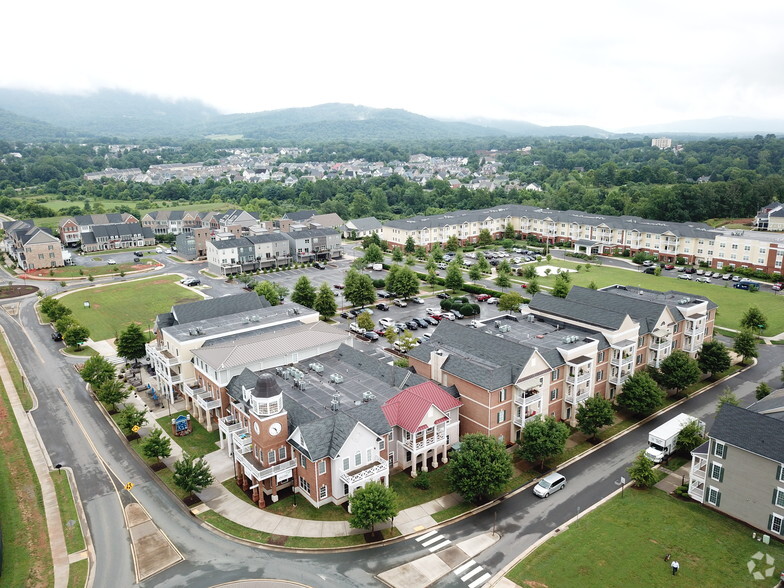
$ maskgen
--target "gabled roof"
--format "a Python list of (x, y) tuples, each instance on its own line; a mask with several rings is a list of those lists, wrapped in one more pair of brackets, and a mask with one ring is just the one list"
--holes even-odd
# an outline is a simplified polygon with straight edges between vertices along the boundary
[(346, 225), (351, 225), (354, 230), (363, 231), (380, 229), (382, 225), (380, 221), (374, 217), (364, 217), (357, 219), (352, 219), (346, 222)]
[(244, 237), (239, 237), (235, 238), (210, 241), (211, 245), (217, 249), (230, 249), (248, 247), (252, 247), (252, 243), (248, 239)]
[(196, 321), (214, 318), (237, 313), (248, 312), (270, 306), (264, 297), (252, 292), (245, 292), (239, 294), (176, 305), (172, 307), (172, 313), (174, 320), (174, 324), (184, 324)]
[(725, 404), (718, 413), (709, 433), (709, 437), (780, 463), (784, 460), (784, 421), (773, 417), (729, 404)]
[(339, 231), (329, 228), (321, 228), (319, 229), (315, 229), (292, 231), (284, 233), (286, 235), (291, 239), (298, 240), (296, 239), (313, 238), (315, 237), (340, 235)]
[[(561, 317), (565, 319), (575, 320), (585, 324), (607, 329), (616, 330), (621, 327), (627, 316), (622, 312), (582, 303), (578, 301), (565, 299), (539, 292), (534, 296), (529, 304), (531, 310)], [(578, 287), (574, 286), (572, 290)]]
[(309, 219), (318, 214), (317, 210), (300, 210), (302, 211), (290, 212), (284, 214), (283, 219), (301, 222)]
[(144, 238), (150, 239), (155, 237), (152, 231), (149, 227), (143, 227), (136, 223), (118, 223), (114, 224), (96, 225), (92, 227), (92, 233), (96, 241), (100, 238), (118, 239), (124, 236), (140, 235)]
[(391, 426), (398, 426), (414, 434), (433, 405), (445, 415), (450, 410), (463, 405), (462, 403), (433, 382), (426, 382), (421, 384), (405, 389), (382, 405), (382, 410)]
[(253, 244), (258, 244), (272, 242), (287, 242), (288, 238), (284, 234), (277, 232), (273, 232), (271, 233), (267, 233), (255, 235), (250, 235), (246, 238)]

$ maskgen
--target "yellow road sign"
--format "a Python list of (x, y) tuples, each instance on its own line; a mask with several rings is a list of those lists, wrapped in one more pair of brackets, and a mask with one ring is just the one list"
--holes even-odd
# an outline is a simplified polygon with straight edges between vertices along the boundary
[(134, 433), (139, 431), (141, 427), (137, 425), (134, 425), (132, 428), (132, 430)]
[(124, 488), (125, 490), (130, 491), (134, 486), (134, 484), (130, 482), (124, 486)]

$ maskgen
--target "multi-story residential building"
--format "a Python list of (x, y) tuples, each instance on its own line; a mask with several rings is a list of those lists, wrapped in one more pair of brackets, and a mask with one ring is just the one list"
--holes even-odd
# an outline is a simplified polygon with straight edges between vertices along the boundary
[(90, 252), (149, 246), (155, 245), (156, 240), (150, 229), (137, 223), (127, 222), (128, 223), (116, 224), (96, 225), (89, 231), (81, 232), (81, 249), (85, 252)]
[(378, 234), (381, 232), (382, 228), (381, 222), (374, 217), (363, 217), (365, 218), (354, 219), (347, 221), (342, 228), (342, 233), (345, 238), (358, 238), (360, 239), (373, 234)]
[(763, 207), (755, 216), (754, 221), (754, 226), (759, 230), (784, 231), (784, 204), (775, 201)]
[(188, 233), (181, 233), (175, 237), (175, 244), (177, 248), (178, 256), (188, 260), (193, 260), (206, 256), (206, 250), (212, 231), (209, 227), (203, 227), (199, 228), (194, 228)]
[(314, 229), (310, 230), (303, 230), (284, 233), (289, 240), (289, 245), (291, 261), (296, 263), (325, 260), (330, 260), (342, 257), (343, 254), (341, 236), (339, 232), (333, 229)]
[(20, 268), (27, 271), (49, 268), (60, 267), (64, 265), (64, 259), (62, 246), (58, 238), (52, 235), (49, 229), (35, 226), (33, 220), (29, 221), (8, 221), (1, 224), (6, 232), (6, 240), (4, 244), (6, 251)]
[(194, 228), (202, 227), (202, 222), (201, 213), (194, 211), (170, 210), (160, 210), (158, 211), (152, 211), (144, 215), (141, 220), (142, 226), (150, 228), (155, 235), (161, 235), (169, 233), (176, 235), (185, 232), (189, 232)]
[(292, 303), (271, 307), (266, 299), (252, 292), (176, 305), (172, 307), (171, 312), (158, 315), (156, 319), (156, 338), (145, 346), (155, 371), (159, 392), (172, 401), (180, 393), (181, 384), (194, 378), (192, 352), (211, 340), (258, 330), (286, 322), (318, 320), (318, 313)]
[(651, 140), (651, 146), (657, 148), (661, 150), (668, 149), (672, 147), (672, 139), (665, 137), (658, 137), (660, 138), (655, 138)]
[(696, 501), (760, 530), (771, 533), (780, 539), (784, 536), (784, 402), (779, 391), (747, 408), (725, 404), (718, 413), (708, 435), (708, 441), (693, 451), (689, 483), (689, 495)]
[[(458, 420), (459, 402), (437, 386), (406, 370), (374, 359), (343, 344), (336, 350), (305, 361), (257, 372), (247, 369), (231, 379), (221, 393), (225, 416), (220, 421), (224, 449), (234, 458), (237, 483), (262, 507), (266, 504), (265, 495), (275, 501), (281, 488), (290, 486), (315, 506), (344, 502), (359, 488), (373, 480), (388, 485), (390, 472), (396, 464), (417, 466), (415, 456), (430, 456), (431, 461), (421, 463), (423, 468), (440, 466), (451, 443), (457, 440), (453, 419)], [(416, 426), (418, 430), (408, 437), (405, 431)], [(385, 414), (389, 414), (396, 424), (392, 425)], [(446, 440), (447, 431), (454, 436)]]
[(436, 215), (389, 221), (383, 224), (380, 237), (394, 247), (403, 247), (410, 236), (416, 245), (429, 248), (436, 243), (444, 244), (453, 235), (463, 244), (476, 243), (481, 230), (488, 229), (495, 238), (501, 238), (506, 227), (510, 225), (521, 238), (532, 236), (546, 243), (572, 243), (576, 251), (592, 254), (612, 254), (627, 251), (632, 255), (638, 252), (649, 253), (664, 262), (704, 263), (716, 269), (727, 267), (756, 269), (770, 273), (781, 273), (784, 247), (784, 235), (747, 231), (717, 230), (703, 223), (680, 223), (652, 220), (629, 216), (608, 216), (576, 211), (559, 211), (513, 204), (472, 211), (457, 211)]
[(132, 224), (138, 224), (138, 219), (134, 216), (128, 213), (112, 213), (105, 214), (78, 215), (61, 220), (59, 224), (59, 236), (64, 246), (75, 246), (83, 240), (82, 234), (93, 232), (94, 227), (129, 223)]
[(475, 329), (446, 321), (441, 322), (429, 341), (409, 351), (409, 362), (416, 372), (445, 386), (455, 386), (462, 402), (460, 434), (482, 433), (510, 442), (516, 440), (528, 421), (548, 415), (574, 424), (578, 406), (591, 396), (614, 397), (629, 376), (648, 365), (658, 365), (674, 348), (682, 349), (694, 355), (712, 335), (716, 304), (675, 292), (661, 293), (626, 287), (596, 291), (574, 286), (566, 300), (538, 293), (530, 303), (531, 312), (520, 320), (509, 316), (486, 322), (482, 328)]
[(283, 266), (289, 264), (291, 260), (291, 247), (290, 240), (284, 233), (263, 233), (252, 235), (222, 240), (207, 241), (205, 247), (208, 266), (211, 271), (220, 275), (228, 275), (252, 270)]

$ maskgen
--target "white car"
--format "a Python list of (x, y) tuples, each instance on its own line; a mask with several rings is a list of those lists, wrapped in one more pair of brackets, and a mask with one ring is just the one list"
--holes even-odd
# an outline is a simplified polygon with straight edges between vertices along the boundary
[(424, 300), (422, 298), (418, 297), (414, 297), (410, 299), (410, 301), (416, 304), (424, 304)]
[(379, 320), (379, 325), (385, 328), (387, 328), (391, 326), (394, 326), (395, 322), (395, 321), (389, 318), (385, 317)]
[(407, 307), (407, 302), (401, 299), (394, 299), (393, 304), (399, 307)]
[(116, 263), (117, 262), (113, 259), (109, 259), (105, 262), (109, 265), (115, 265)]
[(456, 315), (455, 315), (451, 312), (442, 312), (442, 317), (445, 319), (452, 321), (456, 320)]
[(354, 322), (352, 322), (349, 327), (351, 332), (353, 332), (359, 334), (364, 334), (364, 329), (360, 328), (358, 324)]
[(691, 280), (691, 275), (689, 274), (682, 274), (677, 277), (680, 279)]
[(441, 315), (443, 311), (439, 308), (426, 308), (426, 313), (429, 315)]
[(172, 250), (170, 249), (166, 249), (165, 252), (167, 254), (172, 254)]
[(486, 300), (487, 304), (496, 304), (499, 302), (499, 298), (495, 297), (492, 297)]

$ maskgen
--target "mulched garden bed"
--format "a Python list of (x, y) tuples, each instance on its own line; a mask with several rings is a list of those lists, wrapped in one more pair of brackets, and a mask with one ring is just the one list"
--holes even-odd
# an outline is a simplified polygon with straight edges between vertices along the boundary
[(381, 541), (383, 540), (383, 533), (380, 531), (375, 531), (373, 532), (364, 533), (364, 538), (366, 543), (371, 543)]
[(164, 469), (167, 467), (165, 463), (159, 461), (150, 465), (150, 468), (154, 471), (159, 471)]
[(289, 538), (288, 536), (280, 535), (271, 535), (267, 541), (268, 544), (273, 545), (280, 546), (284, 546)]
[(202, 502), (201, 501), (198, 496), (194, 495), (196, 494), (192, 494), (187, 496), (183, 499), (183, 501), (188, 507), (193, 506), (198, 504)]
[(40, 287), (27, 285), (12, 285), (10, 286), (0, 286), (0, 299), (5, 299), (18, 297), (34, 293), (38, 291)]

